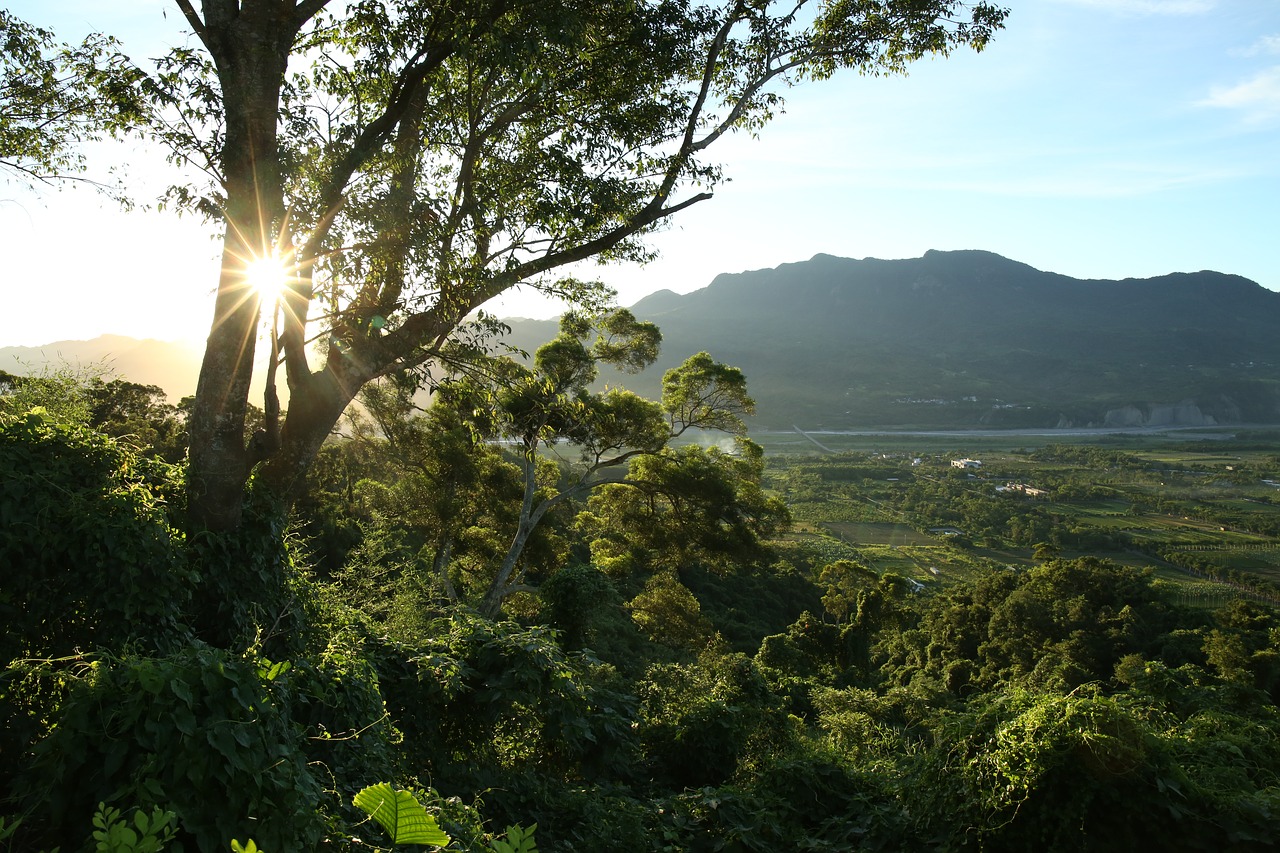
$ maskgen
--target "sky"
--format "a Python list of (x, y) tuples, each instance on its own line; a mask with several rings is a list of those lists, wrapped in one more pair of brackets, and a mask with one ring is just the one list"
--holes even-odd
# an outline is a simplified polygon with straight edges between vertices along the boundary
[[(742, 134), (716, 144), (729, 181), (710, 199), (680, 214), (652, 241), (662, 258), (644, 267), (592, 267), (581, 272), (614, 286), (623, 306), (663, 287), (683, 293), (704, 287), (717, 275), (805, 260), (819, 253), (848, 257), (909, 258), (930, 250), (985, 249), (1051, 272), (1082, 278), (1120, 279), (1208, 269), (1234, 273), (1280, 291), (1280, 3), (1275, 0), (1004, 0), (1011, 11), (1005, 28), (980, 55), (968, 51), (917, 63), (906, 77), (866, 78), (851, 73), (786, 91), (787, 109), (754, 139)], [(202, 341), (210, 325), (218, 246), (203, 223), (146, 210), (126, 212), (84, 188), (31, 193), (0, 183), (0, 346), (32, 346), (109, 334)], [(93, 30), (115, 34), (129, 54), (144, 59), (186, 42), (180, 14), (168, 0), (10, 0), (8, 11), (72, 41)], [(158, 153), (142, 145), (101, 144), (90, 151), (91, 173), (118, 162), (137, 201), (154, 200), (166, 183)], [(560, 306), (517, 293), (490, 307), (502, 316), (553, 316)]]

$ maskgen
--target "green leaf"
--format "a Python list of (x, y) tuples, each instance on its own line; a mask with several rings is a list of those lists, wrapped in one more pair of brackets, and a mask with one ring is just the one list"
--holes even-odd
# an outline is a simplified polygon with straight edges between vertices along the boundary
[(505, 839), (495, 838), (490, 842), (490, 846), (494, 853), (538, 853), (538, 849), (534, 840), (534, 832), (537, 827), (536, 822), (527, 829), (515, 825), (507, 827)]
[(284, 661), (273, 663), (265, 660), (259, 663), (258, 670), (259, 676), (266, 681), (273, 681), (290, 670), (292, 666), (290, 662)]
[(189, 685), (180, 679), (176, 678), (170, 682), (170, 690), (189, 707), (194, 706), (194, 698)]
[(367, 813), (387, 831), (393, 844), (423, 844), (442, 847), (450, 843), (450, 838), (438, 826), (435, 820), (408, 791), (393, 789), (389, 783), (380, 783), (364, 789), (354, 796), (354, 805)]
[(97, 810), (92, 819), (93, 826), (102, 830), (106, 830), (108, 826), (116, 821), (120, 815), (120, 811), (113, 807), (106, 806), (104, 802), (100, 802)]

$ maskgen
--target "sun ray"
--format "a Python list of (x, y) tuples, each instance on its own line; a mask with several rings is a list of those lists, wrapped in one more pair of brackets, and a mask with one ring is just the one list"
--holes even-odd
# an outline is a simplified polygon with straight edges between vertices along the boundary
[(290, 281), (291, 271), (286, 263), (277, 255), (273, 253), (250, 261), (245, 265), (245, 275), (246, 283), (255, 290), (264, 303), (270, 304), (280, 297)]

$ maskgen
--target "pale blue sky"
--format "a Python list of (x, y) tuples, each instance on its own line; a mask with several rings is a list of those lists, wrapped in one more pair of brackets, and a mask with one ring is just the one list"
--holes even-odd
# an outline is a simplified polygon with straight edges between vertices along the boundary
[[(704, 286), (719, 272), (737, 272), (806, 259), (819, 252), (849, 257), (912, 258), (929, 249), (987, 249), (1043, 269), (1083, 278), (1122, 278), (1207, 269), (1236, 273), (1280, 291), (1280, 3), (1275, 0), (1006, 0), (1012, 15), (988, 51), (920, 63), (907, 78), (843, 78), (790, 90), (787, 111), (756, 139), (726, 139), (719, 155), (731, 180), (714, 198), (684, 213), (653, 241), (664, 257), (644, 269), (604, 268), (590, 271), (618, 288), (623, 305), (661, 287), (686, 292)], [(162, 338), (203, 337), (208, 327), (216, 248), (195, 221), (174, 222), (157, 214), (120, 212), (88, 193), (70, 190), (36, 197), (0, 186), (0, 245), (5, 310), (0, 313), (0, 345), (37, 344), (110, 332)], [(180, 16), (166, 0), (23, 0), (6, 8), (74, 40), (92, 28), (116, 33), (137, 56), (153, 56), (166, 44), (182, 43)], [(122, 160), (141, 198), (153, 198), (161, 183), (151, 153), (96, 151), (102, 161)], [(555, 307), (518, 297), (506, 299), (498, 313), (546, 316)]]

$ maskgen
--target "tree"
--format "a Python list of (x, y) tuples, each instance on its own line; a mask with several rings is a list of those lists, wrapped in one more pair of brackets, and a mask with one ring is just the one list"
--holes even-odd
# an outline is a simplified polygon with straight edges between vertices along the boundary
[[(419, 409), (413, 397), (414, 384), (389, 382), (370, 385), (362, 392), (360, 400), (377, 427), (374, 435), (367, 429), (357, 429), (357, 438), (367, 444), (386, 471), (358, 483), (356, 491), (376, 521), (387, 522), (379, 534), (398, 538), (411, 549), (443, 596), (452, 601), (469, 600), (472, 587), (480, 597), (493, 579), (492, 565), (501, 562), (508, 545), (503, 539), (519, 512), (524, 479), (522, 470), (506, 458), (500, 446), (479, 439), (463, 400), (442, 388), (425, 411)], [(465, 564), (479, 569), (480, 577), (468, 578), (460, 570)]]
[[(204, 50), (178, 49), (163, 66), (172, 119), (159, 131), (178, 159), (208, 172), (210, 185), (179, 188), (170, 200), (213, 216), (223, 230), (223, 258), (213, 319), (191, 420), (190, 507), (194, 525), (220, 531), (238, 526), (246, 478), (259, 462), (261, 483), (286, 500), (299, 489), (312, 458), (358, 389), (376, 378), (456, 355), (461, 324), (489, 300), (519, 284), (588, 301), (599, 289), (564, 276), (566, 266), (585, 259), (647, 258), (642, 237), (670, 216), (708, 198), (721, 173), (706, 152), (724, 133), (761, 128), (780, 104), (774, 86), (827, 77), (843, 67), (869, 74), (901, 72), (919, 56), (986, 44), (1007, 13), (983, 0), (837, 0), (821, 5), (804, 0), (776, 8), (763, 0), (733, 0), (704, 4), (626, 0), (467, 0), (430, 4), (398, 0), (358, 2), (327, 10), (329, 0), (205, 0), (198, 12), (190, 0), (175, 0)], [(266, 433), (246, 446), (241, 436), (263, 298), (247, 286), (246, 265), (278, 254), (294, 273), (283, 299), (270, 364), (282, 362), (290, 397), (287, 415), (280, 415), (270, 368)]]
[(760, 484), (764, 466), (762, 447), (739, 436), (732, 451), (689, 445), (639, 457), (631, 465), (623, 482), (606, 484), (593, 495), (575, 523), (590, 546), (594, 563), (615, 577), (661, 569), (676, 570), (696, 562), (723, 574), (738, 566), (764, 558), (760, 542), (788, 527), (791, 518), (782, 499), (766, 495)]
[(0, 172), (22, 185), (49, 184), (74, 177), (85, 168), (84, 157), (75, 146), (108, 133), (124, 132), (145, 122), (149, 113), (148, 97), (154, 94), (144, 74), (119, 52), (116, 40), (102, 35), (91, 35), (78, 46), (57, 45), (51, 32), (25, 23), (0, 8)]
[[(506, 553), (480, 605), (481, 612), (491, 618), (497, 615), (506, 596), (530, 588), (519, 580), (517, 570), (529, 539), (548, 512), (566, 501), (593, 488), (601, 471), (623, 464), (635, 455), (655, 452), (689, 426), (672, 420), (669, 428), (659, 405), (617, 387), (594, 393), (590, 389), (602, 361), (631, 373), (641, 370), (656, 358), (661, 336), (654, 324), (638, 322), (628, 310), (618, 309), (593, 319), (572, 311), (562, 317), (560, 335), (537, 350), (531, 369), (508, 357), (490, 360), (493, 386), (473, 380), (459, 382), (447, 392), (469, 403), (478, 432), (487, 438), (508, 441), (516, 451), (524, 480), (516, 527)], [(540, 451), (565, 441), (579, 448), (579, 465), (561, 485), (558, 467), (546, 465)], [(750, 406), (743, 381), (740, 405)], [(549, 468), (553, 476), (539, 478), (539, 471)]]
[(824, 592), (822, 600), (825, 611), (841, 622), (850, 621), (857, 623), (861, 622), (862, 610), (870, 592), (878, 587), (880, 578), (874, 571), (863, 564), (850, 559), (839, 559), (822, 567), (818, 576), (818, 583)]
[(1041, 541), (1035, 544), (1033, 551), (1033, 558), (1038, 561), (1045, 562), (1056, 559), (1060, 555), (1060, 550), (1054, 543)]
[[(515, 530), (478, 606), (482, 614), (495, 618), (509, 594), (534, 590), (526, 581), (526, 553), (533, 535), (549, 512), (605, 483), (605, 474), (639, 457), (656, 454), (689, 430), (719, 430), (737, 434), (746, 432), (741, 417), (754, 409), (741, 371), (714, 361), (702, 352), (664, 375), (662, 403), (651, 402), (618, 387), (592, 390), (601, 362), (634, 373), (655, 361), (662, 336), (654, 324), (639, 322), (627, 309), (616, 309), (591, 317), (575, 311), (563, 315), (560, 335), (537, 350), (529, 367), (512, 357), (495, 357), (470, 365), (466, 374), (437, 383), (435, 401), (425, 415), (410, 417), (412, 385), (395, 382), (372, 386), (361, 396), (395, 455), (412, 465), (391, 489), (401, 493), (419, 483), (437, 495), (435, 502), (422, 495), (410, 502), (419, 510), (433, 502), (442, 506), (437, 519), (436, 571), (450, 597), (456, 598), (446, 572), (454, 529), (472, 522), (463, 519), (476, 514), (457, 511), (466, 501), (473, 505), (494, 482), (482, 483), (474, 473), (495, 467), (496, 449), (464, 440), (463, 424), (471, 426), (476, 440), (497, 441), (514, 452), (523, 486), (511, 512)], [(575, 448), (578, 458), (555, 465), (547, 455), (559, 456), (563, 446)]]
[(118, 438), (125, 438), (151, 455), (173, 462), (180, 461), (185, 454), (186, 436), (178, 408), (167, 403), (165, 392), (158, 386), (135, 383), (119, 378), (106, 379), (97, 377), (90, 380), (84, 390), (89, 407), (88, 425), (107, 435)]

